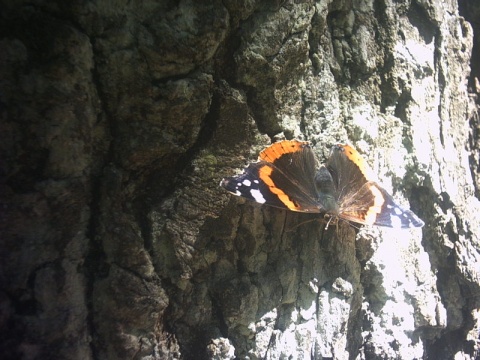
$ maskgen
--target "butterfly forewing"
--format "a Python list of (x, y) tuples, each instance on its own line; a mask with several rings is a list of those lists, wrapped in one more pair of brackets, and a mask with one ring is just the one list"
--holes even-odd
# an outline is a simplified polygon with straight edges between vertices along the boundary
[(260, 154), (259, 161), (248, 166), (244, 173), (238, 176), (224, 179), (221, 185), (233, 194), (245, 197), (258, 202), (273, 206), (301, 212), (320, 212), (321, 208), (316, 200), (317, 196), (314, 181), (316, 162), (313, 152), (306, 142), (295, 141), (285, 141), (271, 145)]

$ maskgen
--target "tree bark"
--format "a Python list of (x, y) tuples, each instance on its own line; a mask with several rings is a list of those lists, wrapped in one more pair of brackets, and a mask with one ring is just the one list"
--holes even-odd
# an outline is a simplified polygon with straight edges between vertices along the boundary
[[(1, 136), (0, 359), (477, 359), (480, 323), (480, 123), (479, 119), (480, 5), (476, 0), (370, 1), (129, 1), (1, 2), (0, 49), (0, 132)], [(325, 162), (330, 146), (341, 141), (353, 144), (364, 156), (389, 192), (425, 220), (425, 228), (399, 231), (365, 227), (359, 229), (343, 221), (326, 229), (322, 216), (293, 213), (254, 204), (229, 195), (217, 185), (223, 177), (237, 174), (274, 140), (285, 139), (310, 140), (320, 163)]]

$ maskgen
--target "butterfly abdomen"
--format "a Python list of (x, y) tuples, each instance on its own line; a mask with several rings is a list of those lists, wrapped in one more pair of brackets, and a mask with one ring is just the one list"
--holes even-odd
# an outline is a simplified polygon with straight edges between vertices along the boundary
[(317, 172), (315, 176), (315, 184), (318, 195), (318, 200), (323, 209), (326, 213), (331, 214), (338, 215), (339, 211), (339, 206), (336, 199), (335, 192), (336, 194), (334, 182), (331, 174), (325, 166), (321, 166)]

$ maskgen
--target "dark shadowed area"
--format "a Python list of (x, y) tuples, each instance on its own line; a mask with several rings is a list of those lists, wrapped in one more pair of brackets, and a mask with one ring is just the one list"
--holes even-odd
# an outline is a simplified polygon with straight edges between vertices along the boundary
[[(477, 359), (479, 351), (480, 311), (480, 100), (480, 3), (476, 0), (355, 1), (341, 0), (295, 1), (224, 0), (202, 1), (54, 1), (0, 1), (0, 359), (64, 359), (100, 360), (107, 359), (360, 359)], [(222, 178), (237, 174), (267, 146), (280, 139), (309, 140), (319, 162), (325, 162), (332, 144), (349, 142), (361, 153), (388, 192), (401, 204), (412, 209), (426, 224), (420, 229), (357, 228), (342, 221), (327, 228), (322, 216), (272, 209), (231, 195), (218, 186)]]

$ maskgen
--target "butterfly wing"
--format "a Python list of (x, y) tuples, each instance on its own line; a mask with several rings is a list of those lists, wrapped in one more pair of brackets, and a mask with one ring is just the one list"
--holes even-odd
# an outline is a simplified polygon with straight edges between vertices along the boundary
[(387, 191), (372, 180), (373, 176), (371, 171), (362, 157), (355, 149), (348, 145), (337, 144), (333, 147), (330, 157), (326, 165), (331, 174), (336, 186), (336, 191), (337, 201), (340, 207), (339, 212), (339, 216), (344, 219), (362, 224), (401, 228), (420, 227), (424, 225), (424, 222), (416, 216), (413, 212), (398, 205)]
[(264, 150), (260, 153), (258, 162), (250, 164), (245, 170), (243, 174), (223, 179), (220, 185), (233, 194), (247, 198), (263, 204), (299, 212), (321, 212), (321, 207), (317, 199), (317, 194), (315, 186), (315, 176), (316, 162), (313, 152), (307, 142), (293, 141), (282, 141), (274, 144)]

